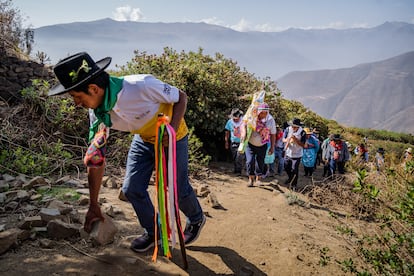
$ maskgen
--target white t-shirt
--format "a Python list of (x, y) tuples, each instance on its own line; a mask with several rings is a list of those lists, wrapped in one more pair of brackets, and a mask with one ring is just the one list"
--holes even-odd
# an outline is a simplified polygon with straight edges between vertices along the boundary
[[(179, 92), (178, 88), (169, 85), (148, 74), (138, 74), (134, 75), (125, 76), (123, 80), (123, 86), (117, 97), (117, 101), (113, 108), (109, 113), (111, 117), (112, 128), (117, 130), (140, 134), (143, 140), (153, 142), (155, 139), (155, 125), (159, 113), (163, 113), (171, 118), (173, 104), (179, 101)], [(184, 127), (180, 126), (177, 132), (177, 139), (182, 138), (186, 133), (187, 129), (183, 120)], [(96, 119), (93, 113), (89, 111), (91, 123)]]

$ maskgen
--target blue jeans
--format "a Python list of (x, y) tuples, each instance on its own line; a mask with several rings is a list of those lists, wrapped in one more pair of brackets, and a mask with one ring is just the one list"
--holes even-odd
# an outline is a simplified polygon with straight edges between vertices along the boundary
[(329, 162), (330, 172), (328, 176), (336, 173), (337, 168), (339, 170), (337, 171), (341, 174), (344, 174), (345, 172), (345, 162), (340, 162), (336, 161), (333, 159), (332, 158)]
[(278, 165), (277, 174), (280, 175), (283, 173), (284, 169), (284, 160), (283, 153), (284, 149), (283, 148), (275, 147), (274, 151), (275, 157), (275, 162), (271, 164), (270, 164), (269, 168), (270, 167), (269, 171), (272, 173), (276, 172), (275, 171), (275, 167), (276, 161)]
[[(141, 225), (150, 235), (154, 235), (154, 218), (155, 214), (154, 207), (147, 191), (150, 179), (155, 166), (155, 155), (154, 144), (143, 141), (139, 135), (134, 135), (127, 158), (126, 173), (122, 189), (123, 192), (133, 207)], [(193, 223), (201, 221), (203, 217), (203, 212), (194, 191), (189, 182), (188, 175), (188, 135), (176, 142), (177, 170), (177, 178), (179, 207), (186, 217), (188, 222)]]

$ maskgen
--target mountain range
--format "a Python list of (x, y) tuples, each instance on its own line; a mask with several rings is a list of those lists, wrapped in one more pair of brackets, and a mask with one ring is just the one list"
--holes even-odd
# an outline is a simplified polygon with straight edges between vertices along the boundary
[(345, 125), (366, 128), (381, 129), (414, 134), (414, 51), (391, 58), (377, 62), (358, 65), (350, 68), (327, 70), (291, 72), (278, 80), (278, 85), (286, 98), (299, 101), (313, 111), (324, 117), (335, 120)]
[[(388, 22), (373, 28), (358, 28), (341, 30), (331, 29), (316, 30), (290, 29), (280, 32), (240, 32), (220, 26), (203, 23), (150, 23), (125, 21), (121, 22), (110, 19), (104, 19), (95, 21), (52, 25), (35, 29), (35, 42), (32, 53), (39, 51), (44, 52), (50, 57), (53, 64), (62, 58), (80, 51), (88, 51), (96, 60), (110, 55), (113, 59), (110, 69), (115, 69), (116, 65), (124, 65), (134, 57), (134, 50), (144, 51), (153, 54), (160, 54), (166, 46), (178, 51), (197, 51), (202, 47), (204, 55), (219, 53), (237, 62), (239, 66), (261, 78), (269, 77), (277, 81), (285, 96), (302, 102), (316, 112), (327, 118), (337, 118), (338, 122), (352, 126), (371, 127), (397, 131), (399, 122), (398, 117), (402, 117), (409, 111), (413, 111), (407, 99), (401, 98), (397, 95), (393, 95), (392, 100), (396, 102), (392, 109), (392, 115), (387, 110), (386, 120), (378, 118), (374, 112), (368, 113), (355, 110), (355, 116), (342, 121), (343, 115), (341, 109), (349, 110), (355, 106), (342, 106), (351, 86), (357, 86), (350, 81), (366, 80), (359, 85), (382, 96), (387, 94), (386, 89), (395, 94), (394, 85), (400, 85), (398, 81), (384, 83), (382, 87), (370, 82), (374, 77), (365, 78), (368, 74), (366, 67), (381, 65), (378, 61), (389, 59), (414, 50), (414, 24), (398, 22)], [(311, 71), (321, 72), (322, 69), (338, 77), (341, 71), (350, 71), (346, 81), (331, 87), (325, 83), (326, 86), (336, 91), (324, 91), (322, 85), (307, 90), (308, 96), (313, 95), (311, 101), (299, 88), (300, 83), (306, 84), (306, 78), (311, 78)], [(387, 75), (381, 75), (381, 71), (376, 71), (375, 82), (386, 79)], [(403, 77), (406, 71), (400, 73), (396, 64), (394, 80)], [(389, 110), (389, 106), (370, 105), (357, 107), (364, 109), (371, 109), (375, 106)], [(322, 75), (312, 83), (326, 82)], [(413, 85), (404, 84), (412, 88), (404, 93), (413, 94)], [(339, 94), (343, 95), (339, 97), (327, 97), (327, 94)], [(325, 101), (315, 101), (317, 97), (329, 99)], [(365, 99), (370, 100), (377, 98), (376, 96)], [(377, 92), (380, 87), (382, 92)]]

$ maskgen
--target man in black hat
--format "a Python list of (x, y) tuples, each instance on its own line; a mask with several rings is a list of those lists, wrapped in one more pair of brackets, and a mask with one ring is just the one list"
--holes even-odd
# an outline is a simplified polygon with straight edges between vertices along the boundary
[(306, 140), (306, 134), (303, 129), (300, 119), (296, 118), (289, 122), (289, 127), (285, 130), (286, 136), (283, 140), (285, 144), (285, 162), (284, 166), (286, 173), (287, 171), (288, 178), (285, 184), (290, 184), (292, 188), (296, 188), (298, 180), (299, 172), (299, 167), (303, 153), (303, 148), (305, 144)]
[[(170, 124), (176, 132), (177, 179), (179, 203), (179, 208), (187, 216), (187, 223), (184, 233), (185, 244), (190, 244), (197, 239), (206, 220), (201, 207), (189, 182), (188, 175), (188, 131), (184, 118), (187, 101), (187, 97), (185, 93), (174, 87), (157, 79), (151, 75), (143, 74), (120, 77), (109, 76), (104, 70), (111, 62), (112, 58), (108, 57), (96, 62), (85, 52), (81, 52), (61, 60), (53, 69), (60, 83), (49, 91), (49, 96), (68, 93), (72, 96), (76, 105), (89, 109), (91, 125), (89, 136), (89, 141), (93, 140), (99, 144), (92, 143), (88, 150), (85, 160), (87, 167), (90, 197), (90, 204), (86, 217), (84, 227), (86, 231), (90, 232), (94, 222), (103, 219), (98, 202), (98, 197), (105, 165), (104, 158), (106, 138), (110, 128), (135, 134), (127, 158), (126, 173), (122, 189), (124, 194), (132, 205), (136, 213), (141, 226), (145, 229), (145, 233), (134, 240), (131, 245), (131, 249), (137, 252), (144, 252), (153, 246), (156, 239), (154, 221), (155, 211), (147, 190), (148, 186), (155, 164), (155, 151), (154, 146), (157, 120), (160, 113), (167, 115), (170, 119)], [(168, 146), (168, 136), (163, 136), (163, 144)]]

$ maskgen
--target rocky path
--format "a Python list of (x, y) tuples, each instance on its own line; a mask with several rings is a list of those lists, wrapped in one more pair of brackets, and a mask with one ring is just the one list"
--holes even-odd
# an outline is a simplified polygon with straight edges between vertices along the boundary
[[(53, 238), (39, 234), (23, 241), (0, 256), (0, 275), (188, 275), (346, 275), (342, 261), (352, 259), (356, 266), (359, 258), (348, 237), (337, 229), (347, 227), (356, 232), (361, 232), (367, 227), (364, 223), (347, 218), (343, 211), (316, 205), (308, 200), (304, 195), (291, 191), (281, 183), (285, 180), (284, 176), (267, 179), (263, 186), (247, 188), (247, 177), (237, 177), (231, 174), (229, 164), (212, 164), (209, 178), (205, 180), (194, 180), (194, 186), (208, 191), (210, 196), (199, 197), (201, 203), (207, 216), (207, 222), (199, 239), (187, 249), (189, 268), (184, 271), (179, 249), (174, 250), (172, 261), (160, 256), (155, 264), (151, 261), (152, 251), (142, 254), (133, 253), (128, 247), (131, 240), (142, 231), (138, 225), (137, 220), (129, 203), (118, 200), (118, 189), (103, 186), (100, 196), (103, 208), (113, 217), (113, 221), (118, 230), (112, 243), (105, 245), (94, 245), (85, 238)], [(73, 206), (78, 212), (81, 221), (87, 207), (75, 204)], [(312, 179), (300, 177), (300, 186), (312, 185)], [(9, 216), (0, 216), (6, 226)]]

